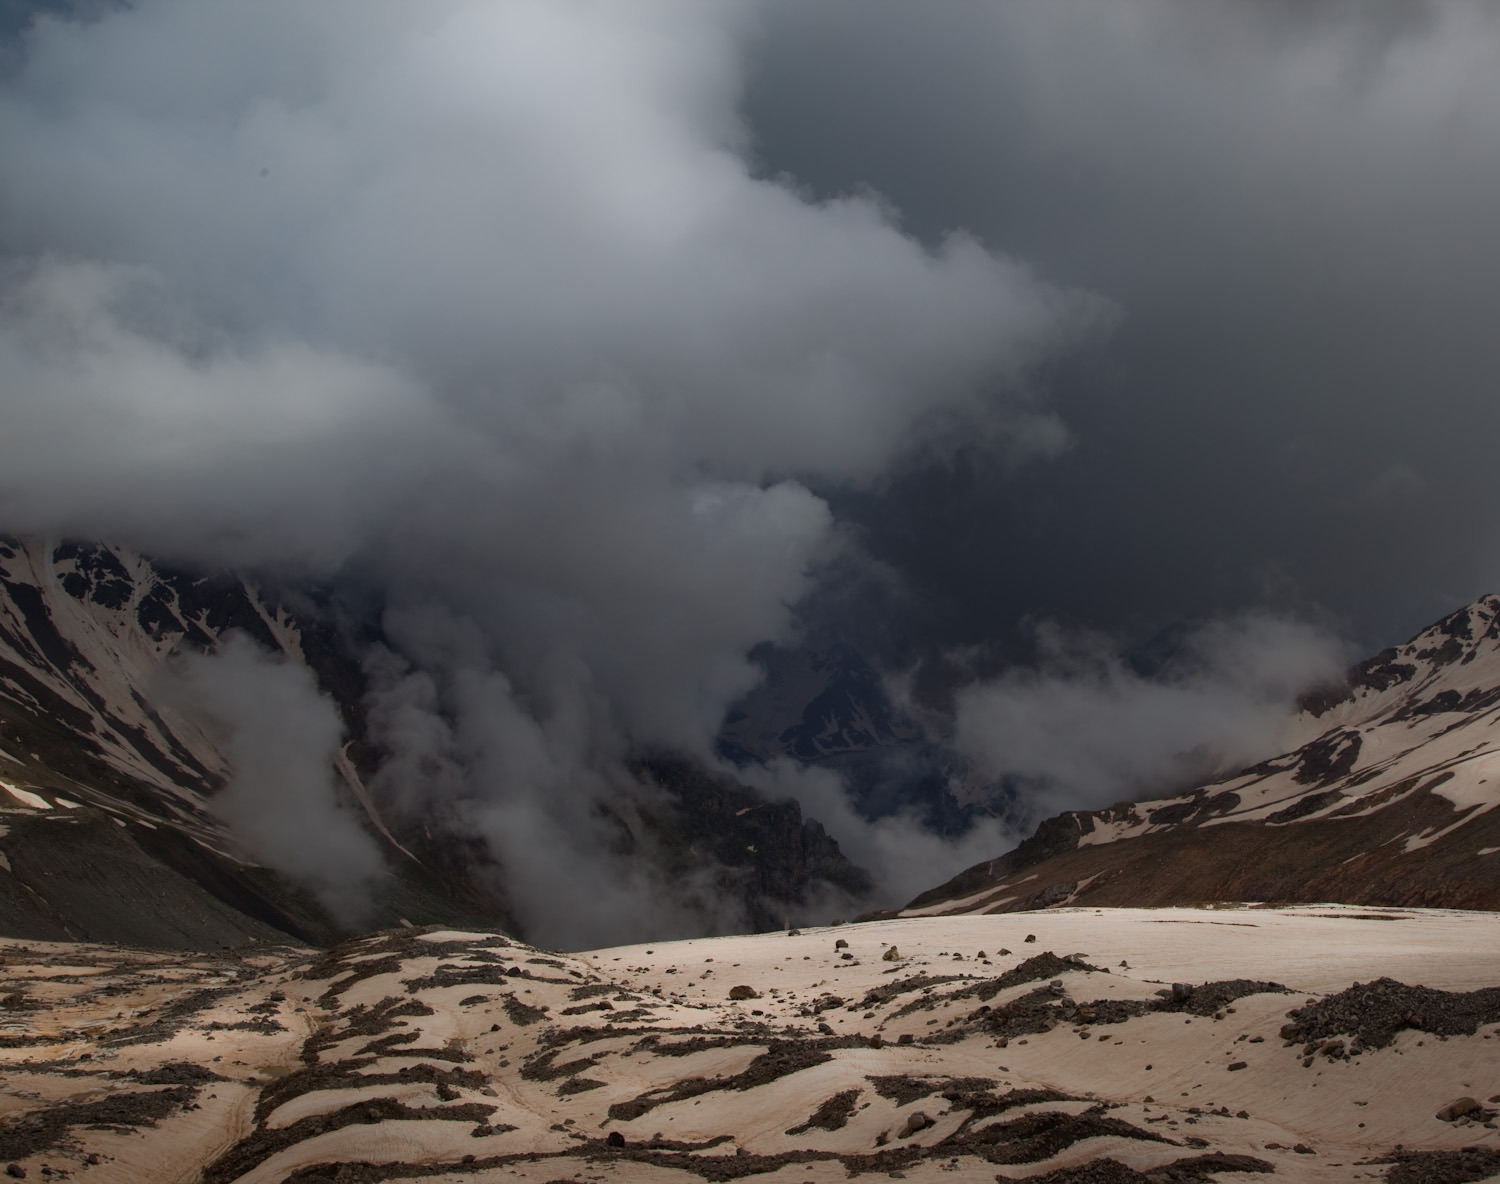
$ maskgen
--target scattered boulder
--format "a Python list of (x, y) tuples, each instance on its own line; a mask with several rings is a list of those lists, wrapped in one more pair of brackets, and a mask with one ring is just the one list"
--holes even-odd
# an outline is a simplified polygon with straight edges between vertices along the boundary
[(889, 962), (900, 961), (902, 957), (897, 946), (893, 945), (882, 954), (882, 960)]
[(741, 984), (731, 988), (728, 994), (728, 998), (733, 1001), (757, 999), (761, 996), (751, 987), (747, 985)]
[(836, 941), (834, 946), (835, 950), (845, 949), (848, 948), (849, 944), (847, 940), (841, 938)]
[(1037, 941), (1036, 935), (1032, 934), (1028, 934), (1024, 940), (1027, 943), (1033, 943)]
[(922, 1111), (914, 1111), (907, 1119), (902, 1128), (898, 1133), (898, 1138), (907, 1139), (918, 1133), (935, 1125), (935, 1121)]
[(1450, 1102), (1437, 1111), (1436, 1119), (1446, 1122), (1453, 1122), (1466, 1115), (1482, 1108), (1475, 1098), (1464, 1096)]
[(624, 1148), (626, 1145), (626, 1139), (620, 1131), (617, 1130), (609, 1132), (605, 1141), (608, 1146), (612, 1148)]

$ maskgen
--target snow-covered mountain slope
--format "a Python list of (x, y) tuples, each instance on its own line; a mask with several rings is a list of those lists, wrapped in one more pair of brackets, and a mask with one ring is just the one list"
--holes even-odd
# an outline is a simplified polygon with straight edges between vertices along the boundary
[[(230, 770), (214, 736), (161, 693), (163, 665), (176, 653), (214, 650), (231, 630), (248, 635), (262, 648), (311, 667), (357, 741), (362, 681), (357, 665), (327, 632), (308, 627), (284, 606), (239, 575), (200, 576), (173, 570), (121, 546), (0, 537), (0, 933), (41, 938), (75, 937), (192, 947), (235, 944), (249, 937), (324, 940), (337, 930), (311, 899), (245, 857), (209, 807)], [(505, 920), (503, 908), (429, 860), (425, 866), (380, 818), (347, 746), (336, 765), (346, 799), (382, 843), (393, 869), (382, 914), (429, 919)]]
[[(204, 797), (220, 786), (228, 770), (223, 755), (202, 728), (152, 694), (163, 662), (183, 649), (212, 650), (230, 629), (248, 633), (264, 648), (305, 662), (301, 629), (286, 608), (268, 604), (255, 586), (240, 577), (198, 578), (166, 569), (123, 547), (2, 538), (0, 544), (0, 758), (23, 781), (29, 775), (15, 768), (57, 772), (88, 765), (93, 776), (70, 787), (88, 802), (119, 811), (124, 796), (138, 809), (188, 826), (214, 829), (203, 808)], [(94, 785), (102, 769), (113, 776), (102, 800)], [(359, 782), (351, 766), (343, 772), (353, 787)]]
[(204, 959), (91, 946), (0, 946), (0, 1170), (110, 1184), (198, 1180), (211, 1184), (328, 1184), (435, 1179), (462, 1184), (764, 1180), (776, 1184), (866, 1179), (1031, 1181), (1035, 1184), (1193, 1184), (1266, 1178), (1319, 1184), (1483, 1180), (1500, 1170), (1492, 1095), (1500, 1068), (1500, 992), (1494, 985), (1495, 914), (1319, 908), (1270, 910), (1066, 910), (1049, 914), (931, 918), (554, 954), (490, 933), (397, 929), (321, 953), (269, 945)]
[[(183, 651), (215, 651), (231, 631), (250, 636), (261, 648), (308, 667), (342, 718), (346, 742), (335, 763), (344, 803), (380, 843), (389, 873), (376, 884), (369, 920), (516, 927), (504, 895), (504, 870), (461, 813), (403, 807), (399, 791), (376, 802), (369, 791), (382, 754), (366, 729), (363, 646), (383, 641), (378, 621), (324, 608), (319, 593), (294, 588), (296, 612), (283, 597), (236, 573), (181, 573), (121, 546), (0, 537), (0, 934), (42, 939), (114, 940), (136, 944), (213, 948), (250, 938), (330, 941), (337, 929), (310, 898), (246, 857), (212, 809), (230, 769), (213, 729), (176, 709), (163, 668)], [(714, 908), (736, 899), (746, 926), (783, 926), (812, 896), (838, 892), (856, 909), (869, 880), (794, 802), (767, 802), (750, 789), (678, 755), (652, 752), (633, 762), (639, 800), (611, 802), (623, 844), (635, 843), (651, 874), (670, 884), (689, 878), (713, 885)], [(359, 632), (353, 639), (329, 625), (334, 619)]]
[(1351, 670), (1346, 684), (1311, 693), (1294, 723), (1294, 749), (1190, 793), (1055, 816), (1011, 853), (967, 871), (914, 901), (908, 912), (987, 911), (1071, 903), (1158, 904), (1224, 899), (1314, 900), (1500, 908), (1500, 658), (1500, 596), (1487, 596)]

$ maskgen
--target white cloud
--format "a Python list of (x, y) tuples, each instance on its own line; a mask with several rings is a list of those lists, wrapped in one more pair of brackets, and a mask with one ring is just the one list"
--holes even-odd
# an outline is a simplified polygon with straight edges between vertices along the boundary
[(958, 695), (955, 743), (988, 776), (1019, 778), (1055, 808), (1093, 808), (1145, 793), (1178, 791), (1198, 779), (1278, 753), (1299, 694), (1311, 686), (1336, 679), (1349, 663), (1347, 649), (1327, 632), (1299, 621), (1252, 614), (1207, 625), (1187, 637), (1172, 660), (1150, 677), (1133, 670), (1106, 637), (1069, 635), (1051, 624), (1038, 629), (1042, 662), (969, 686)]

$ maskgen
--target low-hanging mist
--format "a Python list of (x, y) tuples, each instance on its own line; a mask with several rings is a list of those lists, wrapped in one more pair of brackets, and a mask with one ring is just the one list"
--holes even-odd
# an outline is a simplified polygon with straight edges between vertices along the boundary
[[(333, 578), (353, 570), (380, 589), (393, 651), (372, 655), (374, 740), (389, 754), (380, 787), (391, 797), (461, 805), (503, 857), (520, 920), (543, 939), (571, 943), (679, 926), (670, 892), (604, 852), (588, 803), (622, 791), (630, 748), (662, 745), (706, 757), (726, 706), (758, 677), (746, 651), (789, 634), (792, 610), (847, 539), (810, 482), (871, 485), (912, 453), (978, 437), (1005, 448), (1053, 447), (1060, 435), (1028, 383), (1037, 363), (1110, 322), (1105, 302), (1052, 287), (959, 233), (930, 250), (903, 234), (873, 196), (812, 203), (788, 183), (753, 176), (736, 107), (749, 13), (735, 5), (520, 0), (303, 4), (148, 0), (79, 20), (39, 17), (21, 40), (0, 85), (0, 370), (6, 374), (6, 431), (0, 439), (0, 516), (11, 530), (117, 539), (186, 562)], [(255, 676), (216, 705), (228, 714), (285, 678), (242, 655), (196, 671)]]
[[(1076, 435), (1048, 402), (1058, 366), (1130, 324), (1116, 301), (1057, 282), (958, 228), (908, 233), (899, 210), (860, 182), (817, 195), (775, 170), (744, 114), (753, 60), (769, 37), (799, 35), (785, 5), (681, 0), (328, 0), (137, 0), (39, 13), (0, 52), (0, 399), (0, 530), (117, 540), (200, 571), (232, 566), (288, 587), (312, 578), (380, 604), (379, 641), (361, 642), (369, 739), (383, 761), (369, 788), (382, 809), (483, 841), (504, 871), (503, 894), (531, 938), (571, 947), (744, 925), (710, 879), (663, 881), (646, 848), (620, 846), (618, 822), (655, 791), (631, 763), (641, 751), (678, 752), (711, 767), (724, 713), (762, 677), (749, 653), (764, 642), (794, 647), (837, 606), (901, 605), (914, 622), (851, 621), (853, 635), (888, 634), (892, 666), (964, 637), (933, 625), (951, 604), (881, 538), (869, 506), (959, 454), (1012, 475), (1068, 458)], [(810, 912), (894, 903), (1013, 842), (1018, 819), (1183, 775), (1183, 752), (1234, 760), (1267, 744), (1303, 683), (1328, 676), (1343, 656), (1323, 633), (1281, 618), (1234, 617), (1196, 637), (1177, 666), (1146, 680), (1094, 642), (1046, 645), (1044, 668), (977, 682), (936, 728), (968, 762), (968, 782), (1019, 780), (1036, 790), (1029, 808), (941, 838), (907, 808), (872, 822), (829, 769), (774, 763), (736, 773), (768, 796), (797, 799), (876, 880), (869, 900), (812, 900)], [(238, 641), (177, 669), (221, 727), (234, 769), (218, 808), (248, 850), (350, 917), (381, 866), (377, 849), (339, 808), (329, 763), (340, 742), (331, 707), (302, 675)], [(1019, 566), (989, 541), (966, 549), (986, 571)], [(918, 533), (956, 550), (943, 517)]]
[(1354, 654), (1329, 630), (1296, 620), (1249, 613), (1208, 624), (1186, 634), (1157, 669), (1143, 674), (1107, 636), (1070, 633), (1049, 622), (1036, 625), (1039, 662), (969, 684), (956, 696), (954, 744), (990, 777), (1018, 781), (1040, 811), (1100, 807), (1137, 796), (1175, 792), (1285, 750), (1299, 694), (1313, 686), (1337, 684)]

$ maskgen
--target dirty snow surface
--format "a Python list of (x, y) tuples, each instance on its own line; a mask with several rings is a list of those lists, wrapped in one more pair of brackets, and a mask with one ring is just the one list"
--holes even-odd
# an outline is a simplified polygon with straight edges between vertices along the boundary
[(1320, 908), (1112, 909), (905, 919), (765, 935), (684, 941), (572, 954), (543, 952), (496, 934), (397, 929), (322, 952), (260, 945), (205, 958), (84, 945), (0, 944), (0, 1162), (36, 1179), (266, 1184), (434, 1179), (446, 1181), (839, 1181), (865, 1176), (921, 1181), (1034, 1179), (1056, 1184), (1230, 1180), (1480, 1180), (1500, 1171), (1494, 1098), (1500, 1090), (1500, 917), (1478, 912)]

